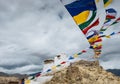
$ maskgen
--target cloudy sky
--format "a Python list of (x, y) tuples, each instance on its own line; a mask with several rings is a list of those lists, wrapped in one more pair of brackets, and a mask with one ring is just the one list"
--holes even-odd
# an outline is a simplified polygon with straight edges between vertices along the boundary
[[(40, 71), (42, 67), (43, 60), (50, 58), (52, 58), (57, 54), (62, 53), (66, 53), (68, 56), (88, 47), (89, 45), (85, 37), (74, 22), (71, 17), (66, 10), (59, 0), (8, 0), (0, 0), (0, 72), (15, 73), (31, 73)], [(120, 47), (119, 42), (120, 44), (120, 36), (116, 35), (110, 39), (104, 39), (103, 44), (103, 52), (101, 56), (100, 61), (101, 65), (106, 69), (110, 68), (113, 69), (120, 69), (120, 55), (119, 57), (120, 52), (119, 51)], [(106, 35), (107, 34), (113, 31), (119, 31), (120, 29), (119, 24), (112, 26), (109, 30), (106, 31)], [(81, 56), (81, 58), (85, 56), (85, 57), (89, 58), (88, 57), (93, 55), (92, 51), (87, 51), (89, 52)]]

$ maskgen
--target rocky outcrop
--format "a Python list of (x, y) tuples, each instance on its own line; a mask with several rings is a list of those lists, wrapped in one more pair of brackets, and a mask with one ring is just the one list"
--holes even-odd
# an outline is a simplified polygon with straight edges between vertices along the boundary
[(47, 84), (120, 84), (120, 78), (105, 70), (100, 66), (98, 61), (86, 61), (82, 60), (80, 61), (72, 64), (71, 63), (69, 67), (57, 72), (53, 74), (53, 78), (48, 82), (44, 83)]

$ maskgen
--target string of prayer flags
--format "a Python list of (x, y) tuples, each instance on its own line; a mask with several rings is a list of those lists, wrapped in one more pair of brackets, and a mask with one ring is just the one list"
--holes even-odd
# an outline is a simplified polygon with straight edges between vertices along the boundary
[[(71, 60), (72, 60), (76, 58), (80, 55), (87, 52), (88, 49), (94, 49), (96, 54), (99, 54), (97, 55), (101, 54), (101, 49), (102, 45), (103, 44), (99, 43), (95, 45), (91, 45), (87, 48), (78, 53), (73, 55), (74, 56), (70, 56), (68, 57), (68, 61)], [(52, 70), (56, 70), (56, 68), (61, 66), (65, 64), (66, 64), (67, 61), (64, 61), (60, 63), (61, 64), (51, 66), (51, 69), (46, 70), (47, 73), (51, 72)], [(31, 76), (31, 79), (30, 77), (28, 81), (27, 79), (25, 84), (29, 84), (30, 80), (32, 80), (36, 78), (34, 77), (40, 77), (42, 74), (42, 72), (38, 72), (40, 73), (33, 74), (33, 76)], [(120, 32), (115, 33), (115, 32), (110, 33), (112, 34), (107, 35), (103, 35), (99, 36), (102, 37), (111, 38), (109, 37), (117, 34), (120, 34)]]

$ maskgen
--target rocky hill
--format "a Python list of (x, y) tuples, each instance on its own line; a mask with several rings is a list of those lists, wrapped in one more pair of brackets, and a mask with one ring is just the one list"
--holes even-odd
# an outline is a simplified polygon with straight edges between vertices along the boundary
[[(108, 72), (105, 70), (100, 66), (98, 61), (85, 61), (81, 60), (81, 61), (71, 64), (69, 67), (57, 72), (51, 75), (53, 75), (54, 75), (52, 79), (49, 81), (44, 84), (120, 84), (120, 78), (116, 76), (110, 72)], [(48, 74), (50, 75), (52, 74)]]

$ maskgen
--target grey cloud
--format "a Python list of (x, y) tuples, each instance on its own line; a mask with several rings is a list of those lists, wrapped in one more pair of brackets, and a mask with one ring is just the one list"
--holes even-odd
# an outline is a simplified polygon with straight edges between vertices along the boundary
[[(28, 65), (37, 65), (41, 66), (42, 62), (49, 57), (53, 57), (54, 56), (53, 51), (56, 50), (52, 44), (50, 47), (51, 41), (49, 38), (55, 38), (53, 32), (54, 29), (55, 29), (56, 32), (56, 29), (54, 28), (51, 27), (56, 27), (58, 26), (52, 23), (57, 20), (56, 18), (58, 13), (54, 11), (52, 11), (55, 9), (54, 5), (50, 5), (48, 2), (40, 1), (42, 0), (37, 1), (31, 0), (17, 0), (19, 1), (13, 0), (3, 0), (5, 1), (1, 1), (1, 7), (0, 11), (2, 15), (0, 15), (1, 20), (2, 24), (0, 25), (1, 29), (0, 33), (1, 41), (1, 45), (0, 50), (1, 50), (0, 54), (0, 58), (2, 58), (0, 62), (0, 67), (2, 67), (0, 70), (10, 72), (21, 67), (21, 68), (26, 66), (26, 70)], [(51, 18), (51, 19), (48, 18), (52, 17)], [(46, 25), (47, 23), (48, 25), (48, 26)], [(52, 24), (52, 26), (49, 25)], [(29, 69), (28, 73), (30, 71)], [(21, 73), (21, 72), (22, 71), (18, 72)], [(46, 32), (45, 34), (43, 33)], [(54, 9), (52, 10), (50, 9)], [(49, 11), (49, 15), (48, 13)], [(51, 30), (52, 28), (52, 32)], [(24, 72), (26, 72), (25, 70)], [(59, 7), (58, 8), (59, 10)]]
[(8, 69), (9, 70), (14, 69), (18, 67), (22, 67), (28, 65), (27, 63), (23, 63), (19, 64), (16, 64), (12, 65), (6, 64), (8, 65), (0, 65), (0, 67), (5, 68), (3, 69)]
[(2, 72), (11, 73), (17, 73), (28, 74), (37, 72), (41, 71), (42, 67), (42, 64), (41, 66), (39, 65), (25, 65), (27, 66), (19, 67), (18, 67), (14, 69), (9, 69), (11, 70), (7, 69), (6, 69), (2, 67), (0, 67), (0, 70), (4, 71)]

